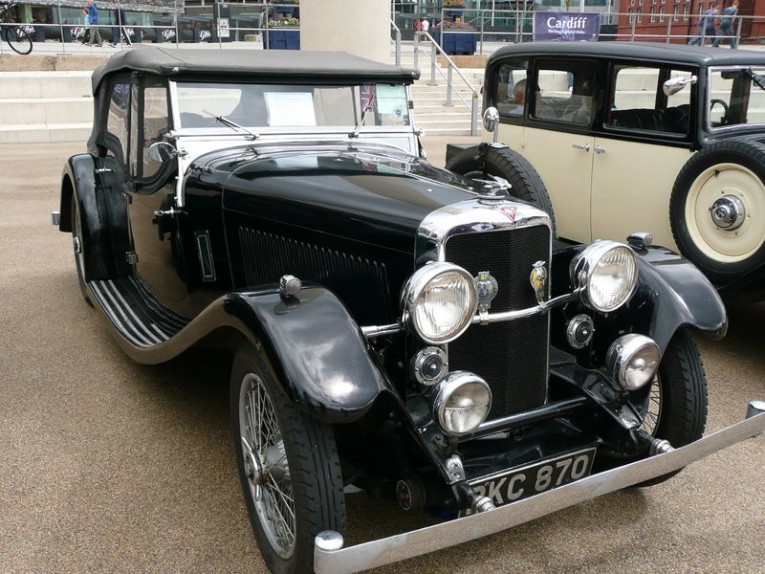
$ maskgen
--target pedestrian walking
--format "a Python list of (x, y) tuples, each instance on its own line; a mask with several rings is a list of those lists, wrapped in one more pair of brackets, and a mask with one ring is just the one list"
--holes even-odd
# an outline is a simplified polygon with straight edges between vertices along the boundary
[(87, 17), (89, 29), (89, 34), (88, 45), (92, 46), (95, 44), (102, 46), (103, 42), (98, 28), (99, 18), (98, 8), (93, 0), (87, 0)]
[(722, 15), (719, 34), (713, 43), (713, 47), (718, 47), (723, 39), (726, 38), (730, 41), (731, 50), (737, 48), (737, 42), (738, 38), (734, 29), (734, 19), (738, 12), (739, 0), (733, 0), (730, 6), (727, 7), (723, 10)]
[(718, 6), (714, 6), (705, 12), (699, 20), (698, 25), (698, 36), (689, 41), (689, 45), (705, 45), (707, 39), (711, 39), (714, 43), (717, 37), (716, 20), (720, 11)]
[(114, 2), (114, 8), (115, 20), (116, 26), (113, 27), (111, 44), (114, 48), (118, 44), (122, 44), (124, 37), (124, 41), (128, 46), (133, 45), (125, 29), (126, 20), (124, 11), (121, 7), (120, 2)]

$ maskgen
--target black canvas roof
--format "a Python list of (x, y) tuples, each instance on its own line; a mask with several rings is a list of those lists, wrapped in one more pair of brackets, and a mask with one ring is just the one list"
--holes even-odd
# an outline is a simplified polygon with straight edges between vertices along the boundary
[(122, 71), (139, 71), (166, 76), (180, 75), (199, 76), (222, 76), (231, 75), (243, 80), (283, 78), (289, 80), (385, 81), (411, 83), (419, 77), (419, 71), (401, 68), (366, 59), (342, 52), (295, 51), (291, 50), (219, 49), (174, 49), (146, 47), (121, 52), (111, 57), (105, 64), (94, 71), (92, 80), (94, 94), (104, 78), (111, 74)]
[(626, 42), (531, 42), (506, 46), (499, 49), (491, 57), (489, 62), (512, 55), (520, 55), (576, 57), (602, 57), (616, 60), (622, 59), (697, 65), (701, 66), (750, 65), (765, 65), (765, 52), (741, 49), (734, 50), (706, 47), (689, 46), (684, 44)]

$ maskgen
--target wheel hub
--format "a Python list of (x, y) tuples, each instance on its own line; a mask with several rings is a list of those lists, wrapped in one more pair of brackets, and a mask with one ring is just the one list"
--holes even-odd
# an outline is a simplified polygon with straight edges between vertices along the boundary
[(718, 228), (729, 231), (737, 229), (742, 225), (746, 215), (745, 207), (739, 198), (732, 195), (726, 195), (715, 201), (710, 210), (711, 217), (713, 222)]
[(256, 499), (260, 498), (261, 487), (264, 479), (264, 466), (257, 453), (251, 448), (246, 439), (242, 436), (242, 440), (244, 455), (244, 460), (247, 477)]

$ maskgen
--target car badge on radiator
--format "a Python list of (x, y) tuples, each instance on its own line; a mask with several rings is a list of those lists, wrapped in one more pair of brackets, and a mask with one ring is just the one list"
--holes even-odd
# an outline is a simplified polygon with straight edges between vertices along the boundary
[(481, 324), (487, 324), (488, 316), (488, 311), (491, 307), (491, 303), (498, 293), (498, 284), (495, 278), (491, 276), (490, 271), (481, 271), (474, 279), (478, 300), (478, 311), (481, 318)]
[(538, 304), (542, 304), (545, 298), (545, 294), (547, 289), (548, 275), (544, 261), (537, 261), (533, 266), (530, 276), (530, 283), (535, 293)]

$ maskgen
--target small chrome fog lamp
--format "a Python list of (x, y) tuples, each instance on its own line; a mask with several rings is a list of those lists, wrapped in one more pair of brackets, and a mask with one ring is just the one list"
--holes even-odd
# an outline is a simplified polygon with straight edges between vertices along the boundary
[(437, 262), (426, 265), (415, 272), (406, 283), (402, 292), (401, 299), (404, 320), (425, 342), (437, 345), (447, 343), (456, 339), (469, 327), (477, 309), (478, 299), (473, 278), (464, 268), (445, 262)]
[(585, 347), (592, 341), (594, 333), (594, 324), (592, 319), (588, 316), (584, 314), (579, 314), (573, 318), (567, 323), (566, 330), (567, 341), (572, 348), (577, 349), (581, 349)]
[(491, 391), (486, 381), (474, 374), (466, 371), (456, 371), (449, 374), (438, 384), (436, 398), (433, 405), (434, 416), (440, 427), (445, 434), (459, 436), (473, 431), (484, 422), (490, 411), (492, 399)]
[(585, 304), (589, 307), (601, 312), (608, 312), (616, 310), (628, 301), (637, 285), (638, 275), (638, 266), (637, 259), (632, 249), (622, 243), (606, 240), (593, 242), (571, 261), (570, 273), (575, 289), (580, 290)]
[(440, 348), (430, 346), (418, 352), (413, 361), (413, 367), (414, 375), (418, 382), (424, 385), (433, 385), (441, 379), (448, 370), (447, 354)]
[(637, 390), (652, 380), (660, 363), (660, 351), (658, 346), (651, 338), (638, 334), (628, 334), (618, 338), (610, 347), (606, 356), (606, 371), (621, 388), (630, 391)]

